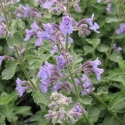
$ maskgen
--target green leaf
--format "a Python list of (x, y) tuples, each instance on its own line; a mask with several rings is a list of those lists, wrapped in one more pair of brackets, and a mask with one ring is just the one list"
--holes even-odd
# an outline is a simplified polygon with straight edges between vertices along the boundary
[(0, 105), (5, 105), (9, 103), (10, 102), (12, 102), (17, 99), (18, 96), (17, 96), (16, 92), (14, 92), (11, 94), (10, 95), (5, 92), (3, 92), (0, 97)]
[(88, 118), (91, 123), (95, 123), (98, 119), (100, 111), (98, 108), (94, 107), (90, 107), (88, 110)]
[(118, 121), (114, 118), (106, 117), (104, 121), (104, 125), (120, 125)]
[(84, 49), (85, 53), (84, 51), (84, 55), (86, 55), (90, 53), (93, 54), (94, 50), (95, 49), (91, 46), (87, 45), (85, 45), (83, 49)]
[(88, 96), (84, 95), (81, 99), (80, 102), (83, 104), (87, 105), (91, 105), (92, 99), (93, 101), (92, 97), (87, 95)]
[(23, 39), (22, 35), (18, 32), (16, 32), (12, 35), (14, 36), (12, 37), (7, 36), (6, 39), (9, 46), (20, 46), (24, 40)]
[(3, 70), (2, 75), (2, 79), (7, 79), (5, 80), (11, 79), (14, 75), (16, 71), (17, 65), (17, 63), (13, 61), (7, 61), (5, 70)]
[(23, 29), (27, 28), (26, 27), (25, 23), (21, 20), (17, 21), (17, 26), (18, 24), (19, 28)]
[(15, 114), (22, 114), (24, 116), (32, 115), (31, 108), (32, 107), (26, 106), (18, 106), (20, 107), (15, 107), (14, 110)]
[(109, 61), (110, 60), (114, 62), (118, 62), (117, 57), (120, 57), (120, 53), (114, 51), (109, 57)]
[(0, 114), (0, 125), (6, 125), (5, 121), (5, 117), (1, 112)]
[(100, 41), (100, 39), (87, 39), (85, 40), (95, 48), (99, 45)]
[(125, 76), (123, 75), (119, 75), (119, 77), (125, 89)]
[(17, 9), (17, 7), (13, 6), (11, 6), (7, 8), (7, 12), (11, 12)]
[(120, 20), (118, 18), (112, 17), (107, 17), (106, 19), (106, 23), (118, 22)]
[(103, 52), (108, 53), (106, 52), (110, 49), (109, 48), (107, 45), (101, 44), (97, 47), (97, 49), (99, 52)]
[(110, 70), (109, 72), (108, 79), (111, 80), (117, 76), (122, 74), (121, 70), (118, 68), (119, 69)]
[(108, 91), (106, 87), (99, 86), (101, 87), (97, 88), (97, 95), (108, 94)]
[(12, 122), (17, 120), (19, 118), (15, 115), (14, 110), (14, 108), (5, 108), (3, 113), (5, 113), (3, 114), (7, 117), (8, 121)]
[(120, 92), (114, 96), (111, 100), (108, 106), (109, 109), (112, 110), (114, 106), (120, 102), (124, 101), (125, 99), (125, 92)]
[(41, 125), (42, 122), (42, 125), (47, 125), (50, 121), (51, 120), (46, 120), (46, 118), (44, 116), (49, 113), (46, 111), (40, 111), (38, 112), (34, 115), (34, 116), (30, 118), (31, 123), (32, 122), (36, 121), (37, 122), (36, 125)]
[(120, 68), (120, 69), (125, 70), (125, 62), (122, 58), (121, 56), (117, 56), (117, 61)]
[(119, 10), (117, 5), (113, 4), (112, 3), (111, 10), (112, 15), (113, 14), (117, 14)]
[(47, 105), (51, 103), (50, 98), (50, 94), (48, 93), (43, 93), (39, 91), (36, 91), (32, 93), (33, 98), (35, 103), (37, 103), (39, 105), (43, 104), (47, 106), (49, 106)]
[(9, 97), (9, 93), (8, 95), (6, 92), (3, 92), (0, 96), (0, 105), (5, 105), (9, 103), (9, 99), (8, 101)]

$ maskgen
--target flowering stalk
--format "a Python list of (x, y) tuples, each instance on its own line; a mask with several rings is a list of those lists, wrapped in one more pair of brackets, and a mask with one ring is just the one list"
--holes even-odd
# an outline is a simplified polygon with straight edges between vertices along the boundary
[(120, 8), (119, 16), (120, 14), (119, 19), (119, 21), (117, 22), (113, 36), (111, 44), (106, 58), (104, 65), (104, 71), (103, 75), (105, 75), (106, 68), (108, 63), (108, 60), (112, 50), (114, 42), (115, 42), (116, 35), (116, 31), (120, 22), (120, 20), (122, 17), (121, 13), (122, 13)]
[[(68, 40), (69, 36), (67, 32), (66, 37), (66, 42), (65, 47), (67, 53), (68, 51)], [(67, 0), (66, 13), (68, 13), (69, 9), (69, 0)]]
[(69, 71), (72, 82), (76, 93), (76, 95), (79, 101), (80, 98), (76, 84), (73, 77), (71, 67), (68, 66), (68, 71)]
[[(33, 88), (37, 90), (36, 86), (34, 84), (30, 78), (30, 77), (24, 65), (19, 53), (18, 54), (18, 50), (16, 46), (14, 46), (15, 51), (17, 55), (20, 65), (26, 77), (33, 87)], [(6, 13), (6, 9), (4, 7), (2, 3), (2, 1), (0, 1), (1, 8), (3, 13), (5, 17), (5, 19), (7, 26), (8, 32), (9, 30), (9, 25)]]
[(33, 88), (37, 90), (36, 86), (34, 84), (30, 78), (30, 77), (25, 67), (21, 58), (19, 54), (16, 46), (14, 46), (15, 51), (17, 55), (18, 59), (20, 63), (20, 65), (26, 77), (31, 84)]
[[(107, 103), (105, 103), (96, 95), (92, 92), (91, 93), (92, 97), (96, 99), (97, 101), (98, 99), (98, 103), (99, 102), (107, 109), (109, 113), (113, 116), (122, 124), (122, 120), (115, 114), (110, 110), (109, 110), (107, 105), (105, 104)], [(78, 74), (76, 74), (77, 79), (78, 78), (81, 83), (82, 83), (82, 79), (80, 78)]]

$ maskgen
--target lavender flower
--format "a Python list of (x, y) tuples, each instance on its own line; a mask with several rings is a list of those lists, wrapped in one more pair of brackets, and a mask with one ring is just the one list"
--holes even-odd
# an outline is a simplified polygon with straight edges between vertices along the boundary
[(42, 8), (49, 9), (53, 6), (54, 3), (52, 1), (50, 2), (47, 0), (42, 6), (44, 7)]
[(115, 51), (119, 53), (121, 53), (119, 52), (123, 49), (121, 47), (117, 47), (116, 44), (113, 44), (113, 47), (112, 47), (114, 50)]
[(91, 23), (89, 28), (97, 33), (101, 33), (98, 31), (97, 31), (100, 27), (99, 26), (96, 22), (92, 23)]
[(119, 54), (121, 50), (122, 52), (122, 48), (120, 47), (119, 47), (114, 51), (117, 51)]
[(63, 83), (62, 82), (58, 82), (57, 84), (52, 87), (52, 91), (55, 92), (56, 92), (61, 88)]
[(101, 79), (101, 75), (104, 71), (105, 70), (95, 67), (93, 67), (93, 71), (96, 73), (97, 79), (99, 82)]
[(63, 55), (59, 55), (61, 56), (55, 56), (57, 64), (58, 70), (60, 70), (64, 69), (64, 68), (66, 65), (66, 61)]
[(55, 44), (52, 48), (54, 49), (49, 52), (52, 54), (53, 54), (57, 52), (58, 50), (58, 48)]
[(108, 13), (111, 13), (111, 8), (112, 4), (107, 4), (107, 8), (106, 9)]
[(84, 20), (90, 25), (93, 23), (94, 17), (94, 12), (91, 17), (92, 18), (88, 18)]
[(37, 77), (41, 79), (43, 81), (44, 81), (51, 77), (51, 75), (48, 69), (45, 68), (41, 66), (39, 71), (37, 75)]
[[(89, 61), (83, 64), (82, 69), (83, 67), (84, 72), (92, 74), (90, 73), (95, 72), (97, 77), (97, 80), (100, 81), (101, 79), (101, 74), (105, 71), (102, 69), (98, 68), (98, 67), (101, 63), (98, 59), (98, 58), (94, 61)], [(91, 68), (87, 68), (90, 66), (94, 66)]]
[(102, 0), (97, 0), (98, 3), (102, 2), (100, 1)]
[(18, 78), (17, 78), (16, 82), (17, 84), (16, 89), (18, 93), (18, 94), (20, 98), (23, 94), (28, 88), (28, 86), (23, 86), (26, 82), (27, 81), (23, 81)]
[(37, 34), (38, 39), (36, 40), (35, 45), (38, 46), (42, 45), (43, 41), (46, 40), (50, 40), (53, 32), (53, 26), (49, 23), (47, 24), (43, 24), (45, 31), (39, 31)]
[(84, 89), (82, 92), (82, 95), (85, 95), (90, 94), (93, 88), (93, 86), (90, 80), (85, 73), (84, 75), (83, 73), (82, 79), (84, 83), (84, 84), (81, 85), (85, 88)]
[(25, 36), (24, 41), (28, 41), (30, 38), (30, 37), (34, 35), (34, 31), (32, 29), (30, 30), (27, 29), (25, 30), (26, 34), (26, 38)]
[(125, 23), (122, 23), (118, 26), (120, 27), (116, 30), (116, 34), (120, 34), (125, 33)]
[(40, 90), (44, 93), (46, 93), (48, 89), (48, 83), (47, 82), (43, 82), (41, 79), (42, 84), (41, 82), (40, 86)]
[(52, 102), (53, 103), (49, 104), (49, 108), (52, 109), (47, 112), (49, 113), (45, 115), (46, 120), (47, 119), (51, 119), (53, 124), (58, 123), (58, 122), (63, 123), (65, 120), (65, 122), (74, 123), (80, 118), (81, 118), (82, 114), (86, 112), (84, 108), (78, 103), (69, 111), (70, 110), (66, 110), (66, 108), (72, 101), (72, 99), (68, 97), (68, 98), (61, 94), (61, 93), (54, 92), (50, 95), (52, 96), (50, 98)]
[(7, 57), (3, 56), (0, 56), (0, 67), (2, 63), (2, 61)]
[(60, 24), (60, 29), (64, 35), (65, 34), (68, 33), (68, 34), (72, 34), (73, 32), (72, 20), (71, 19), (69, 16), (65, 16), (62, 18), (62, 22)]

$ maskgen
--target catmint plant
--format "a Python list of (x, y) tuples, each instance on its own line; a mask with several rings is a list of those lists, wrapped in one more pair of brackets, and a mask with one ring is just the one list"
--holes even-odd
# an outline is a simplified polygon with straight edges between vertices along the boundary
[[(113, 39), (110, 47), (104, 46), (100, 43), (101, 29), (103, 22), (98, 22), (96, 11), (91, 13), (90, 16), (84, 16), (79, 20), (73, 16), (72, 11), (74, 11), (80, 14), (84, 13), (80, 4), (81, 0), (34, 0), (31, 5), (26, 2), (22, 2), (21, 0), (2, 0), (0, 3), (1, 14), (0, 21), (0, 37), (6, 39), (9, 51), (11, 50), (13, 53), (4, 54), (0, 56), (0, 67), (2, 64), (3, 60), (8, 60), (5, 65), (5, 69), (2, 74), (2, 79), (8, 80), (13, 77), (14, 81), (14, 94), (10, 95), (3, 92), (0, 98), (0, 113), (4, 114), (8, 121), (15, 125), (18, 124), (35, 124), (41, 124), (41, 119), (46, 121), (44, 125), (54, 124), (66, 125), (83, 123), (84, 124), (93, 125), (97, 123), (100, 114), (100, 119), (104, 116), (104, 121), (109, 118), (110, 115), (114, 118), (120, 123), (122, 123), (121, 119), (121, 115), (118, 115), (107, 106), (108, 102), (113, 105), (109, 99), (111, 95), (106, 98), (103, 94), (106, 94), (105, 89), (101, 89), (106, 86), (104, 83), (112, 85), (112, 83), (109, 78), (111, 78), (117, 74), (108, 77), (109, 73), (106, 72), (107, 64), (109, 58), (112, 51), (112, 49), (120, 54), (122, 47), (117, 47), (114, 43), (116, 35), (125, 33), (124, 23), (121, 23), (114, 31)], [(23, 107), (20, 103), (26, 98), (31, 98), (34, 102), (38, 112), (28, 119), (31, 120), (24, 119), (33, 114), (28, 106)], [(88, 48), (85, 51), (82, 50), (82, 55), (79, 56), (76, 51), (71, 48), (76, 47), (75, 35), (80, 39), (82, 49)], [(111, 9), (113, 4), (111, 0), (98, 0), (93, 3), (103, 4), (103, 2), (107, 4), (107, 14), (112, 14)], [(118, 81), (123, 81), (124, 70), (122, 70), (122, 75)], [(102, 61), (105, 56), (107, 61), (103, 65)], [(1, 108), (5, 104), (6, 108), (5, 113)], [(10, 107), (10, 116), (8, 116), (8, 107)], [(86, 58), (83, 57), (88, 54), (93, 54)], [(106, 117), (105, 115), (107, 112), (111, 113)], [(93, 113), (97, 114), (97, 118), (93, 116)], [(6, 101), (3, 103), (1, 103), (1, 99)], [(86, 42), (87, 41), (92, 46), (89, 46)], [(98, 125), (103, 125), (101, 121)], [(100, 55), (101, 52), (106, 55)], [(120, 67), (121, 65), (125, 63), (119, 63)], [(59, 20), (55, 20), (58, 16)], [(111, 22), (107, 18), (107, 22)], [(88, 38), (94, 37), (92, 40)], [(95, 51), (99, 51), (98, 55)], [(106, 89), (110, 89), (110, 87), (106, 87)], [(104, 113), (100, 113), (100, 111), (104, 111)], [(14, 101), (18, 100), (15, 104)], [(98, 106), (99, 104), (99, 108), (95, 108)]]

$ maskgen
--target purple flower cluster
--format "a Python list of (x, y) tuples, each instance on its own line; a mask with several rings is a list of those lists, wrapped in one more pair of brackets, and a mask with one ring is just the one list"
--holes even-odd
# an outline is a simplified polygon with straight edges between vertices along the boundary
[(71, 18), (69, 16), (65, 16), (62, 18), (62, 22), (60, 24), (60, 29), (63, 34), (67, 34), (65, 33), (72, 34), (73, 33), (73, 29), (72, 22)]
[(30, 16), (31, 18), (38, 17), (36, 18), (41, 18), (42, 16), (41, 17), (41, 13), (38, 9), (31, 7), (29, 7), (29, 5), (24, 6), (21, 4), (20, 3), (18, 9), (14, 11), (14, 15), (15, 14), (17, 19), (22, 18), (27, 18), (25, 17)]
[(62, 124), (65, 120), (66, 121), (70, 123), (74, 123), (72, 124), (76, 123), (77, 120), (82, 117), (83, 113), (85, 113), (86, 112), (84, 108), (78, 103), (69, 111), (68, 111), (65, 109), (67, 105), (68, 106), (72, 101), (72, 99), (70, 98), (65, 97), (65, 96), (60, 93), (55, 92), (53, 93), (52, 93), (50, 98), (52, 102), (49, 105), (50, 111), (49, 109), (48, 114), (45, 115), (45, 118), (48, 119), (52, 119), (52, 123), (54, 124), (59, 122), (59, 120)]
[(48, 89), (49, 86), (52, 86), (52, 91), (57, 91), (62, 88), (62, 89), (69, 90), (71, 89), (71, 87), (68, 82), (61, 82), (58, 80), (62, 77), (62, 73), (58, 72), (61, 70), (63, 70), (61, 69), (65, 67), (63, 66), (67, 64), (66, 63), (63, 57), (62, 56), (60, 57), (61, 56), (56, 56), (57, 64), (57, 66), (53, 64), (51, 64), (46, 61), (44, 66), (41, 66), (39, 71), (37, 75), (38, 79), (39, 77), (41, 82), (40, 86), (40, 90), (44, 93), (46, 93)]
[(122, 23), (118, 26), (120, 27), (116, 30), (116, 34), (124, 34), (125, 32), (125, 23)]
[(1, 21), (5, 21), (3, 20), (1, 20), (0, 23), (0, 36), (4, 36), (7, 32), (8, 34), (8, 31), (6, 27), (6, 25)]
[(113, 47), (114, 51), (118, 52), (119, 54), (120, 52), (121, 50), (122, 52), (122, 48), (121, 47), (117, 47), (116, 44), (113, 44)]
[(84, 83), (83, 85), (82, 83), (83, 90), (81, 94), (83, 95), (87, 95), (91, 93), (93, 88), (93, 86), (90, 80), (87, 76), (88, 75), (83, 74), (82, 79)]
[[(95, 72), (97, 79), (99, 82), (101, 79), (101, 75), (104, 71), (105, 70), (101, 69), (97, 67), (101, 64), (100, 60), (98, 60), (98, 57), (95, 61), (88, 61), (84, 63), (82, 67), (85, 73), (88, 74), (86, 73), (91, 74), (93, 73), (91, 72)], [(89, 67), (92, 66), (92, 68)]]
[(100, 27), (99, 26), (96, 22), (92, 22), (94, 21), (94, 15), (93, 13), (91, 18), (87, 18), (86, 21), (90, 26), (89, 28), (97, 33), (101, 33), (98, 31), (97, 31)]

